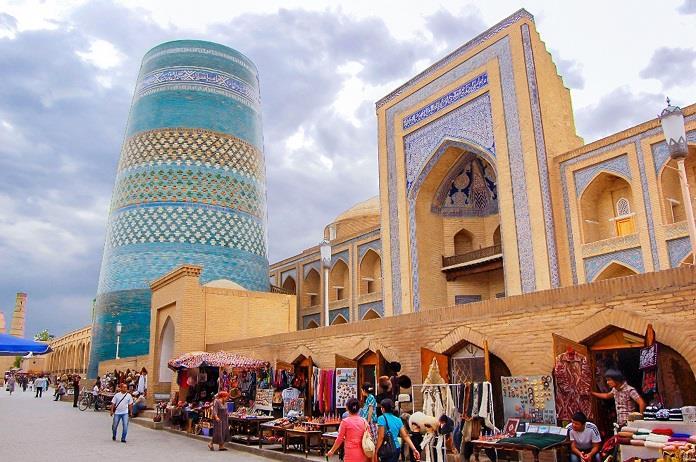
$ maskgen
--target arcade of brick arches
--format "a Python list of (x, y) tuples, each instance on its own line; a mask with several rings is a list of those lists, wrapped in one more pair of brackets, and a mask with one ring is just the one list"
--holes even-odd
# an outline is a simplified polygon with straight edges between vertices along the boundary
[[(116, 187), (94, 325), (57, 340), (48, 363), (51, 371), (85, 371), (87, 352), (91, 351), (90, 376), (107, 370), (146, 367), (150, 372), (150, 387), (158, 394), (175, 394), (181, 389), (165, 362), (186, 352), (223, 350), (307, 371), (354, 367), (361, 382), (391, 373), (390, 363), (399, 362), (403, 373), (419, 384), (436, 363), (445, 381), (490, 380), (498, 419), (503, 418), (501, 377), (550, 376), (563, 355), (573, 351), (588, 360), (594, 388), (604, 388), (603, 370), (620, 368), (634, 387), (644, 387), (640, 350), (657, 343), (657, 389), (668, 408), (696, 403), (696, 312), (696, 281), (679, 183), (657, 118), (587, 144), (576, 134), (570, 95), (529, 13), (522, 9), (455, 50), (376, 102), (380, 194), (338, 215), (323, 231), (332, 248), (325, 272), (318, 245), (265, 267), (264, 183), (257, 80), (254, 64), (235, 50), (206, 42), (169, 42), (146, 54), (134, 102), (145, 116), (131, 117), (122, 155), (120, 181), (133, 183)], [(187, 257), (180, 261), (167, 260), (174, 246), (147, 243), (173, 242), (156, 234), (164, 229), (143, 229), (152, 217), (132, 218), (130, 205), (148, 202), (138, 213), (148, 214), (165, 199), (127, 193), (156, 177), (164, 186), (181, 179), (165, 168), (149, 177), (138, 168), (157, 158), (166, 166), (172, 151), (158, 150), (159, 138), (182, 144), (189, 136), (218, 147), (211, 162), (200, 164), (191, 151), (189, 165), (205, 165), (186, 177), (190, 194), (175, 191), (177, 205), (164, 207), (159, 216), (176, 225), (228, 213), (244, 240), (220, 235), (220, 245), (204, 242), (177, 244)], [(208, 80), (182, 82), (166, 70), (173, 65), (215, 69), (233, 84), (211, 88)], [(696, 184), (696, 104), (683, 108), (690, 153), (686, 165), (690, 184)], [(203, 113), (214, 98), (237, 111), (237, 120), (214, 120)], [(123, 322), (122, 359), (115, 360), (113, 324), (122, 305), (127, 307)], [(161, 116), (164, 104), (193, 108), (185, 115), (169, 107), (170, 121)], [(219, 187), (208, 189), (195, 182), (213, 178)], [(269, 285), (258, 280), (258, 269), (268, 270)], [(606, 417), (608, 409), (595, 402), (594, 413)], [(188, 127), (181, 134), (157, 127)], [(257, 198), (246, 202), (234, 196), (248, 187), (243, 197)], [(220, 228), (194, 229), (207, 234)], [(171, 79), (153, 84), (165, 74)], [(143, 271), (158, 267), (157, 275)]]

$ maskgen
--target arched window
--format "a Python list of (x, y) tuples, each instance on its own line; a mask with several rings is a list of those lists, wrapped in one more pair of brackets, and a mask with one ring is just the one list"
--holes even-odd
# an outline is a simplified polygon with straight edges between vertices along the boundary
[(630, 215), (631, 211), (630, 209), (630, 205), (629, 200), (624, 197), (620, 197), (616, 203), (616, 209), (617, 217), (621, 217), (625, 216)]

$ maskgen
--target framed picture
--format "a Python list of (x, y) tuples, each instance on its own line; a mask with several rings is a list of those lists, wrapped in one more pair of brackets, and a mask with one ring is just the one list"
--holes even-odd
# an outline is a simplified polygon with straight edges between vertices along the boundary
[(504, 435), (512, 437), (516, 436), (516, 432), (519, 424), (520, 423), (520, 419), (510, 418), (508, 418), (505, 425), (504, 430)]

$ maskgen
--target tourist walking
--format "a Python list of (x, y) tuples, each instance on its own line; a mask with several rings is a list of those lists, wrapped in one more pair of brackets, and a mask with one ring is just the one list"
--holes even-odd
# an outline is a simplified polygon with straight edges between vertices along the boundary
[(46, 389), (47, 387), (47, 383), (46, 378), (42, 375), (36, 379), (36, 380), (34, 384), (35, 388), (35, 398), (41, 398), (45, 387)]
[(7, 385), (6, 387), (10, 394), (11, 396), (15, 389), (16, 380), (14, 376), (15, 375), (10, 375), (7, 381)]
[(332, 447), (326, 455), (329, 457), (333, 456), (342, 444), (344, 448), (344, 462), (368, 462), (368, 458), (365, 454), (362, 447), (362, 440), (365, 432), (369, 427), (366, 420), (358, 415), (360, 408), (359, 401), (355, 398), (351, 398), (346, 402), (346, 406), (349, 416), (341, 421), (339, 428), (338, 435)]
[[(378, 419), (378, 434), (377, 441), (375, 446), (380, 462), (397, 462), (400, 457), (400, 449), (402, 441), (409, 446), (416, 460), (420, 460), (420, 454), (411, 440), (400, 417), (393, 415), (394, 405), (392, 399), (385, 399), (380, 403), (382, 414)], [(387, 438), (391, 435), (391, 439)]]
[(117, 432), (119, 423), (122, 423), (121, 442), (126, 443), (128, 427), (129, 413), (132, 411), (133, 397), (128, 393), (126, 384), (122, 383), (119, 388), (119, 392), (114, 395), (110, 412), (113, 419), (112, 426), (112, 440), (116, 441)]
[(214, 445), (217, 444), (219, 452), (228, 450), (223, 446), (229, 437), (229, 430), (227, 404), (226, 403), (229, 394), (225, 391), (217, 393), (213, 406), (213, 435), (211, 443), (207, 445), (212, 452), (214, 449)]
[(363, 405), (359, 413), (360, 417), (366, 420), (369, 426), (374, 442), (377, 438), (377, 402), (374, 393), (374, 389), (372, 385), (366, 382), (363, 385), (361, 389), (361, 396), (363, 400)]
[(73, 400), (73, 407), (77, 408), (78, 406), (79, 393), (80, 377), (78, 374), (75, 374), (72, 379), (73, 393), (74, 391)]

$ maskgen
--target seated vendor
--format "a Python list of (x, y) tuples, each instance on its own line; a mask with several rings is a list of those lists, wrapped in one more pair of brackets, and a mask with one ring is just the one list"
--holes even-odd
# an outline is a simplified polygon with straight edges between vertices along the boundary
[(581, 412), (576, 412), (572, 417), (572, 422), (568, 426), (568, 432), (571, 443), (570, 462), (600, 462), (600, 451), (601, 437), (598, 428), (595, 424), (588, 422), (585, 414)]
[(133, 394), (135, 401), (132, 408), (132, 417), (137, 417), (140, 412), (144, 411), (147, 407), (146, 401), (145, 397), (138, 392), (139, 391), (134, 391)]

